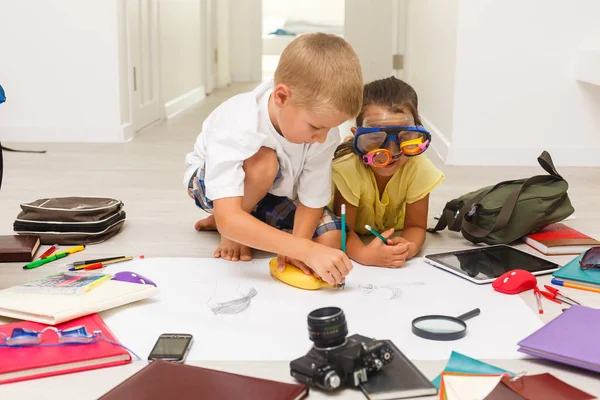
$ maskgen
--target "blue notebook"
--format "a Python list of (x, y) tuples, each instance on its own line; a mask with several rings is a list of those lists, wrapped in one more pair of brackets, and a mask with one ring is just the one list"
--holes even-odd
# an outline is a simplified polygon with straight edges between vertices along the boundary
[(580, 268), (579, 261), (583, 255), (582, 253), (569, 262), (564, 266), (552, 274), (556, 278), (573, 283), (582, 283), (600, 287), (600, 268), (594, 268), (587, 270), (583, 270)]

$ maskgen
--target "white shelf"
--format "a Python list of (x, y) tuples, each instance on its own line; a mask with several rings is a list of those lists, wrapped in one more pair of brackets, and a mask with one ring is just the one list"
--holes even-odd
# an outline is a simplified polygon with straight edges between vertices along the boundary
[(574, 78), (580, 81), (600, 86), (600, 49), (588, 49), (586, 50), (578, 50), (575, 55), (573, 70)]

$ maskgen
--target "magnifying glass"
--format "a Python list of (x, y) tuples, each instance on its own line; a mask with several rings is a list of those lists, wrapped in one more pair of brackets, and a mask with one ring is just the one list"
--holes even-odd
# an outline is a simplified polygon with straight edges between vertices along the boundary
[(431, 315), (419, 317), (412, 321), (412, 332), (416, 335), (425, 339), (447, 341), (460, 339), (466, 335), (467, 326), (465, 321), (480, 314), (480, 309), (477, 308), (457, 317), (438, 315)]

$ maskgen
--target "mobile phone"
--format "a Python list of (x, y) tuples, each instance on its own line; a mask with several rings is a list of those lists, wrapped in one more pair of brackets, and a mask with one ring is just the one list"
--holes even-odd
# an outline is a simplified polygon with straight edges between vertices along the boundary
[(188, 353), (194, 337), (190, 334), (165, 333), (160, 335), (155, 344), (147, 360), (158, 360), (156, 359), (180, 363), (184, 361)]

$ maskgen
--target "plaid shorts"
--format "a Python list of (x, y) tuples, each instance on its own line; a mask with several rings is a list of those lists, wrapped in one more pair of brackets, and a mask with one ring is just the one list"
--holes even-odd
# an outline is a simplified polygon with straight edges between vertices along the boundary
[[(286, 232), (291, 233), (293, 229), (294, 220), (296, 209), (296, 202), (293, 201), (286, 197), (280, 197), (268, 193), (255, 207), (251, 214), (260, 220), (275, 228)], [(200, 167), (188, 182), (188, 193), (190, 197), (194, 199), (196, 205), (206, 212), (213, 214), (213, 202), (206, 197), (205, 178), (205, 167)], [(341, 230), (341, 221), (328, 207), (324, 207), (324, 210), (316, 229), (313, 235), (313, 239), (329, 231), (336, 230)], [(278, 172), (275, 181), (282, 175)]]

